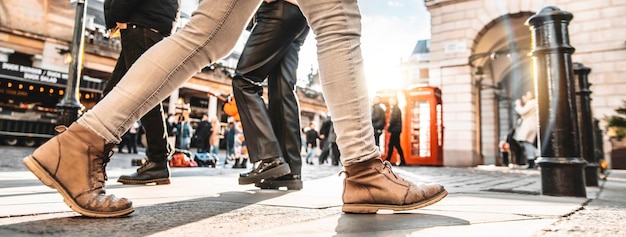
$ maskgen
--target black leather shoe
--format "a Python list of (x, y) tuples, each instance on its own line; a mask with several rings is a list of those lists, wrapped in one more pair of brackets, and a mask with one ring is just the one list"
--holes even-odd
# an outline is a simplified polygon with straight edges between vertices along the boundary
[(149, 161), (149, 160), (139, 167), (135, 173), (128, 175), (121, 175), (117, 181), (124, 184), (145, 184), (154, 183), (159, 185), (162, 184), (170, 184), (170, 173), (168, 161), (157, 162)]
[(288, 164), (281, 158), (273, 158), (259, 161), (255, 164), (255, 168), (249, 172), (241, 173), (239, 179), (239, 183), (240, 185), (256, 183), (260, 182), (265, 179), (270, 179), (279, 177), (285, 175), (289, 174), (291, 171)]
[(279, 188), (284, 187), (290, 190), (301, 190), (303, 187), (303, 183), (301, 180), (300, 175), (293, 174), (289, 174), (277, 178), (275, 179), (271, 179), (263, 180), (259, 183), (255, 183), (255, 186), (260, 188), (263, 189), (281, 189)]

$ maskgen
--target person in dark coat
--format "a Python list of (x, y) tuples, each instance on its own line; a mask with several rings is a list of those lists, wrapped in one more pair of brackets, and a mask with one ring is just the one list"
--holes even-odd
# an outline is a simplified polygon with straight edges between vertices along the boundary
[(386, 159), (388, 162), (393, 154), (394, 147), (400, 155), (400, 165), (402, 166), (406, 165), (403, 151), (400, 142), (400, 135), (402, 131), (402, 114), (401, 110), (397, 107), (397, 100), (394, 96), (389, 99), (389, 103), (391, 107), (391, 113), (388, 128), (388, 132), (390, 132), (390, 137), (387, 148), (387, 154)]
[(197, 152), (199, 153), (203, 153), (208, 152), (210, 147), (209, 140), (211, 136), (212, 132), (212, 126), (210, 122), (209, 123), (208, 115), (204, 114), (201, 121), (199, 122), (195, 133), (193, 138), (194, 138), (195, 145), (197, 146)]
[(385, 112), (381, 105), (380, 98), (381, 97), (376, 96), (373, 98), (372, 105), (372, 123), (374, 130), (374, 137), (376, 146), (380, 147), (380, 136), (383, 132), (386, 124), (386, 117)]
[(314, 123), (310, 123), (309, 128), (306, 132), (306, 161), (307, 164), (313, 164), (313, 157), (315, 153), (315, 150), (317, 146), (317, 139), (319, 138), (319, 134), (318, 133), (315, 129), (315, 125)]
[(319, 157), (319, 163), (320, 165), (326, 162), (329, 155), (331, 158), (332, 165), (336, 166), (340, 164), (339, 163), (340, 153), (336, 141), (337, 136), (335, 132), (332, 120), (330, 116), (328, 116), (323, 125), (324, 131), (324, 140), (325, 142), (321, 153)]

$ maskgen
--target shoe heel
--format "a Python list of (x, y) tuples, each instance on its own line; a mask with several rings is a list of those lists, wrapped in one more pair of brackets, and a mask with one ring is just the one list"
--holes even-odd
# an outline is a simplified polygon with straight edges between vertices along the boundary
[(303, 189), (303, 182), (300, 180), (268, 180), (270, 181), (266, 181), (259, 183), (255, 183), (255, 186), (260, 188), (263, 189), (270, 189), (277, 190), (283, 187), (287, 188), (287, 190), (299, 190)]
[(27, 156), (29, 157), (26, 157), (22, 160), (26, 167), (45, 185), (53, 189), (57, 189), (53, 186), (53, 182), (52, 180), (47, 173), (32, 156)]
[(169, 184), (171, 183), (169, 178), (167, 179), (161, 179), (156, 181), (155, 183), (158, 185), (162, 185)]
[(342, 207), (342, 211), (346, 213), (350, 213), (369, 214), (376, 214), (379, 209), (378, 207), (370, 206), (359, 205), (351, 204), (344, 204)]

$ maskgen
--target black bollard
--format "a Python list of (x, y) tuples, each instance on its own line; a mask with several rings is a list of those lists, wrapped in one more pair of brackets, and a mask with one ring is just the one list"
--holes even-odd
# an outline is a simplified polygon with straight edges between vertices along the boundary
[(578, 134), (575, 87), (571, 57), (575, 49), (569, 44), (568, 24), (574, 16), (570, 13), (551, 6), (542, 9), (526, 21), (526, 25), (530, 27), (532, 38), (532, 55), (534, 70), (534, 77), (538, 106), (538, 119), (539, 125), (538, 144), (540, 156), (536, 161), (541, 170), (542, 195), (586, 197), (584, 170), (586, 163), (580, 156), (580, 140)]
[(598, 187), (598, 182), (599, 166), (595, 155), (595, 135), (591, 105), (591, 101), (590, 94), (592, 93), (590, 89), (590, 84), (588, 81), (588, 75), (592, 70), (581, 63), (574, 63), (574, 68), (573, 66), (574, 73), (578, 78), (577, 83), (579, 91), (577, 92), (578, 96), (578, 122), (579, 134), (581, 145), (581, 152), (582, 158), (588, 163), (585, 167), (585, 181), (587, 186), (591, 186)]

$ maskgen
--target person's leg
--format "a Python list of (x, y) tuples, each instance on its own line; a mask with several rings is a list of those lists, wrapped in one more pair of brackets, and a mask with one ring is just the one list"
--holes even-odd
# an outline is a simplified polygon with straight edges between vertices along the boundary
[(319, 157), (318, 158), (318, 162), (320, 165), (326, 162), (330, 152), (330, 141), (327, 141), (325, 142)]
[(381, 134), (380, 132), (376, 132), (375, 130), (374, 134), (375, 144), (378, 147), (380, 147), (380, 143), (379, 139)]
[(331, 144), (332, 154), (331, 164), (334, 166), (338, 166), (340, 162), (341, 155), (340, 150), (339, 150), (337, 145), (336, 142), (332, 142)]
[(395, 146), (396, 150), (398, 153), (400, 157), (400, 164), (398, 165), (402, 166), (406, 165), (406, 163), (402, 147), (401, 146), (400, 137), (400, 133), (398, 133), (394, 135), (396, 137), (395, 142)]
[[(167, 135), (164, 115), (161, 103), (159, 103), (154, 107), (140, 119), (146, 135), (146, 150), (147, 162), (143, 163), (141, 167), (138, 168), (136, 172), (129, 175), (121, 175), (117, 181), (124, 184), (145, 184), (149, 183), (164, 184), (170, 184), (170, 175), (168, 157), (173, 150), (167, 140)], [(122, 31), (124, 39), (122, 49), (126, 49), (123, 57), (127, 68), (125, 71), (130, 68), (141, 55), (151, 47), (163, 39), (163, 35), (144, 28), (133, 28)]]
[[(257, 12), (256, 23), (241, 54), (236, 70), (236, 75), (232, 82), (234, 95), (246, 137), (255, 137), (246, 142), (249, 152), (250, 161), (254, 163), (261, 161), (252, 171), (240, 174), (239, 184), (257, 183), (264, 179), (276, 178), (290, 173), (288, 161), (282, 161), (286, 158), (281, 148), (284, 144), (280, 143), (275, 125), (272, 120), (271, 114), (277, 111), (274, 107), (270, 114), (262, 97), (263, 91), (262, 83), (279, 65), (290, 48), (290, 44), (298, 37), (307, 25), (306, 20), (295, 5), (282, 1), (269, 3), (264, 2)], [(268, 92), (270, 98), (281, 92), (273, 90)], [(297, 141), (299, 141), (299, 123), (295, 128), (298, 133)], [(300, 19), (293, 17), (294, 13), (299, 13)], [(270, 78), (270, 84), (275, 83), (276, 78)], [(293, 129), (291, 124), (287, 124), (288, 129)], [(298, 110), (297, 101), (294, 108)], [(297, 67), (297, 60), (293, 66)], [(274, 106), (270, 102), (270, 109)], [(278, 126), (285, 126), (285, 124), (278, 124)], [(290, 113), (283, 116), (292, 116)], [(297, 111), (295, 115), (299, 119)], [(298, 165), (293, 167), (299, 169)]]
[(306, 162), (307, 164), (311, 164), (312, 163), (314, 148), (312, 147), (308, 147), (307, 145), (306, 152)]
[(374, 142), (369, 101), (360, 47), (360, 14), (356, 0), (299, 0), (299, 4), (309, 23), (316, 35), (320, 75), (325, 98), (333, 119), (335, 131), (337, 135), (337, 143), (342, 154), (341, 158), (346, 172), (346, 177), (344, 181), (343, 205), (342, 210), (346, 212), (373, 213), (380, 209), (405, 210), (418, 208), (430, 205), (444, 198), (448, 194), (441, 185), (415, 185), (397, 177), (392, 171), (390, 167), (380, 160), (380, 153)]
[(130, 143), (129, 141), (130, 146), (129, 147), (130, 153), (136, 154), (137, 152), (137, 140), (138, 134), (136, 133), (131, 133), (130, 136)]
[(392, 132), (392, 134), (390, 136), (389, 141), (387, 145), (387, 155), (385, 159), (387, 161), (391, 161), (391, 158), (393, 154), (393, 150), (395, 146), (396, 140), (395, 142), (395, 137)]
[[(304, 17), (297, 6), (284, 2), (282, 3), (290, 7), (293, 15), (297, 15), (302, 23), (300, 31), (301, 33), (292, 43), (288, 45), (287, 50), (278, 66), (270, 73), (268, 84), (268, 90), (269, 104), (268, 109), (273, 128), (279, 142), (284, 158), (289, 165), (291, 173), (275, 179), (266, 180), (257, 186), (264, 188), (274, 188), (285, 187), (290, 190), (297, 190), (302, 189), (301, 172), (302, 161), (300, 151), (301, 144), (300, 115), (299, 105), (295, 90), (295, 86), (297, 79), (298, 54), (301, 46), (303, 44), (309, 30)], [(293, 19), (288, 18), (288, 20), (293, 21)]]
[(174, 35), (163, 40), (146, 52), (130, 69), (116, 87), (95, 106), (87, 112), (68, 128), (58, 128), (64, 132), (38, 147), (34, 153), (23, 160), (26, 166), (45, 184), (55, 188), (74, 211), (84, 215), (99, 217), (112, 217), (126, 215), (133, 211), (132, 203), (126, 199), (119, 199), (111, 195), (106, 195), (104, 190), (105, 166), (109, 160), (108, 155), (114, 143), (118, 143), (122, 134), (130, 128), (132, 124), (154, 107), (203, 67), (227, 55), (235, 45), (238, 38), (261, 0), (230, 0), (210, 1), (206, 0), (201, 2), (186, 26)]
[(227, 55), (235, 45), (237, 39), (261, 0), (232, 0), (212, 1), (206, 0), (201, 2), (191, 19), (182, 29), (173, 35), (162, 40), (142, 55), (113, 90), (99, 103), (81, 117), (77, 122), (102, 136), (107, 142), (114, 143), (118, 142), (120, 134), (126, 130), (138, 119), (163, 100), (169, 96), (171, 92), (179, 87), (202, 68)]

